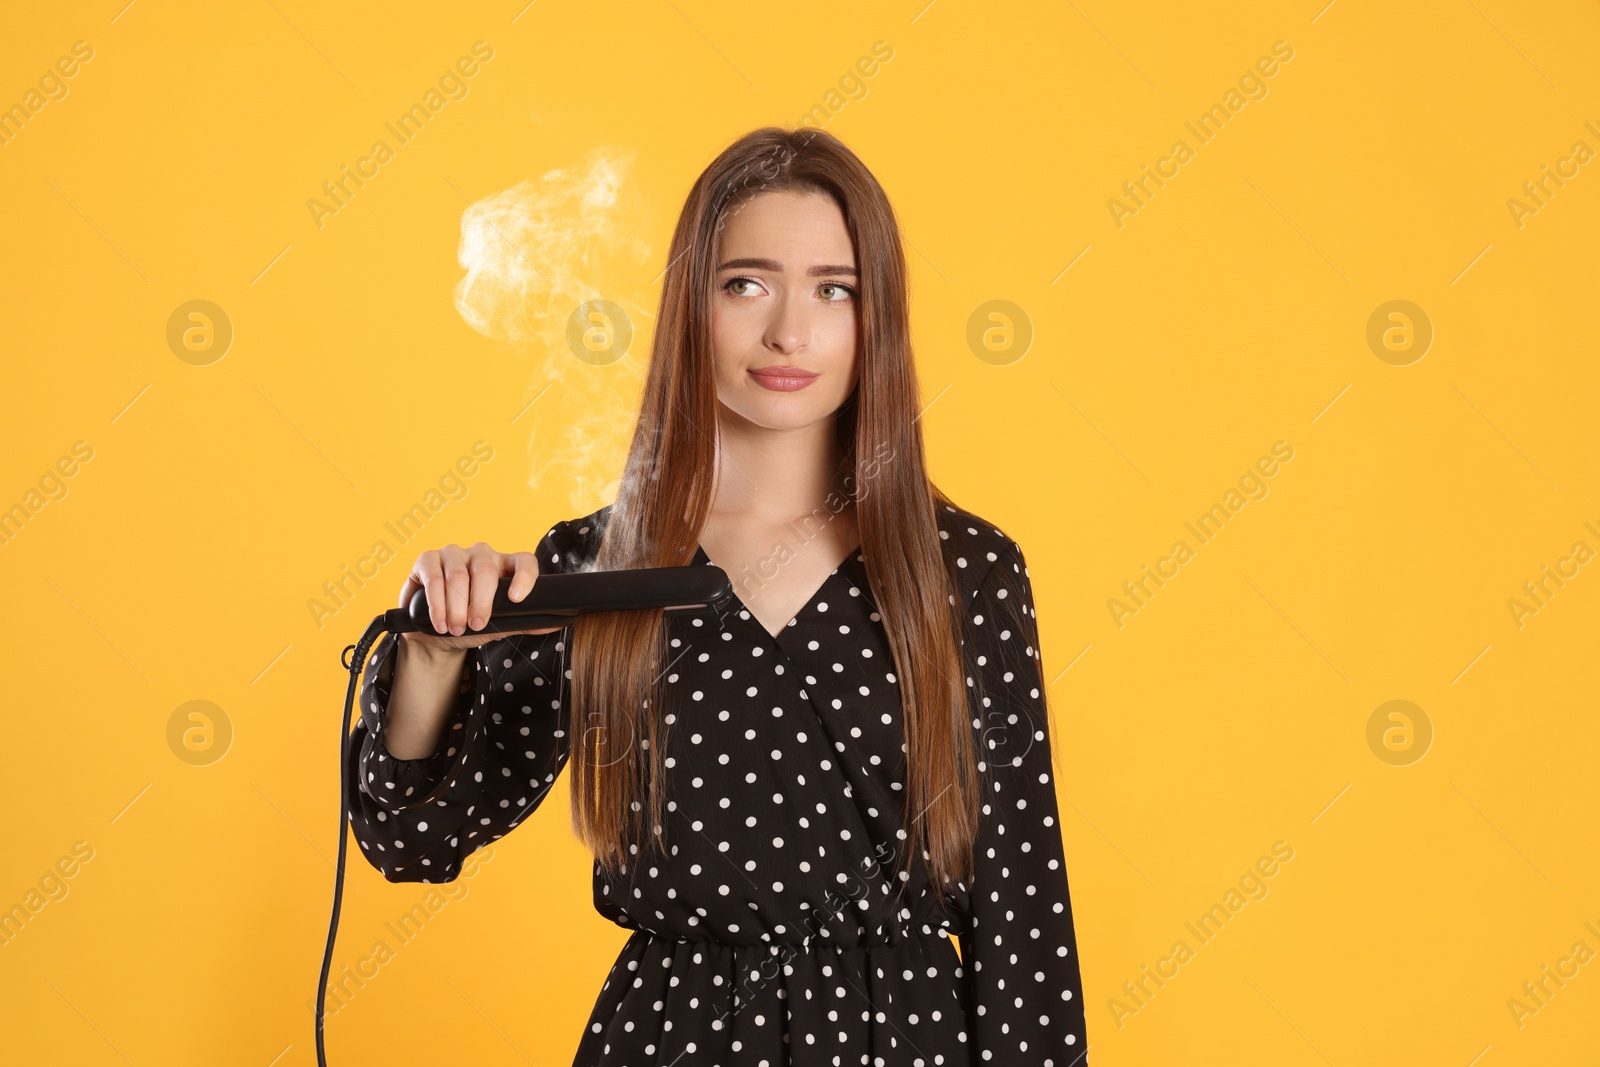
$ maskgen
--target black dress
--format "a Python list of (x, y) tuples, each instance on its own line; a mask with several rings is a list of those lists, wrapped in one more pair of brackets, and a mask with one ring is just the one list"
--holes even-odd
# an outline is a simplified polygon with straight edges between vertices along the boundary
[[(577, 1051), (575, 1067), (637, 1065), (966, 1067), (983, 1063), (1085, 1067), (1087, 1048), (1080, 974), (1060, 830), (1031, 589), (1022, 551), (1008, 536), (965, 510), (940, 508), (940, 539), (962, 574), (969, 693), (985, 785), (973, 885), (956, 887), (954, 913), (937, 908), (922, 860), (898, 901), (905, 751), (895, 667), (858, 550), (826, 579), (776, 639), (737, 601), (725, 615), (669, 615), (664, 756), (668, 779), (667, 858), (638, 864), (614, 885), (595, 864), (594, 901), (600, 914), (633, 931), (604, 983)], [(386, 634), (373, 653), (360, 696), (361, 719), (350, 744), (357, 808), (347, 814), (364, 855), (391, 882), (451, 882), (468, 854), (502, 837), (533, 812), (554, 785), (568, 757), (566, 629), (546, 635), (512, 635), (470, 651), (444, 752), (408, 761), (390, 756), (382, 739), (396, 636)], [(594, 558), (610, 507), (555, 525), (537, 546), (540, 573), (582, 569)], [(454, 783), (438, 801), (414, 806), (448, 775)]]

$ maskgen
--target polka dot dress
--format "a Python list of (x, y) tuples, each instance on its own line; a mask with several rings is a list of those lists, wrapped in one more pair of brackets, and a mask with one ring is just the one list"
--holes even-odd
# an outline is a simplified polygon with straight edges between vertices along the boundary
[[(741, 1067), (964, 1067), (986, 1063), (1078, 1067), (1088, 1064), (1081, 982), (1058, 813), (1031, 587), (1020, 546), (966, 510), (940, 508), (940, 541), (962, 577), (967, 685), (984, 792), (973, 879), (955, 886), (949, 910), (936, 905), (922, 853), (904, 876), (905, 833), (900, 825), (906, 766), (898, 680), (859, 548), (827, 578), (776, 638), (736, 599), (725, 613), (667, 616), (663, 757), (668, 779), (665, 855), (632, 863), (613, 880), (594, 865), (594, 902), (601, 915), (632, 931), (600, 991), (574, 1060), (575, 1067), (650, 1065)], [(546, 635), (512, 635), (470, 651), (442, 750), (429, 757), (398, 761), (383, 742), (396, 636), (379, 641), (365, 676), (351, 752), (356, 808), (348, 814), (362, 853), (391, 883), (455, 880), (467, 855), (509, 833), (536, 809), (558, 779), (568, 757), (566, 629)], [(555, 525), (537, 547), (541, 573), (583, 569), (595, 556), (610, 507)]]

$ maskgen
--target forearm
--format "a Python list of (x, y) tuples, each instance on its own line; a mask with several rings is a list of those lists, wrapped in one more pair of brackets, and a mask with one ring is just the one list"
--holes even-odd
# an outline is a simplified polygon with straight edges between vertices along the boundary
[(385, 746), (394, 758), (403, 760), (425, 758), (436, 752), (454, 704), (468, 650), (428, 651), (402, 637), (397, 642), (393, 679), (386, 713)]

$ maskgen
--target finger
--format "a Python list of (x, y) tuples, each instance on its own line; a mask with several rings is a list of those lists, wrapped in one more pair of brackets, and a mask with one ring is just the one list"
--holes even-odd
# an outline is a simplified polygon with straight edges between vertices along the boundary
[(532, 589), (539, 572), (536, 557), (530, 552), (519, 552), (501, 557), (502, 573), (512, 573), (512, 578), (508, 592), (509, 600), (520, 603)]
[(437, 554), (431, 550), (418, 556), (403, 583), (400, 593), (398, 606), (404, 608), (408, 606), (410, 599), (418, 589), (426, 588), (426, 577), (430, 570), (437, 567)]
[(471, 578), (469, 595), (467, 625), (474, 631), (482, 629), (491, 614), (501, 570), (499, 554), (484, 542), (478, 542), (469, 550), (469, 567)]
[(447, 631), (453, 635), (459, 636), (465, 633), (471, 580), (467, 551), (459, 546), (452, 544), (440, 550), (444, 572)]
[(406, 608), (418, 587), (425, 591), (430, 621), (436, 631), (443, 632), (445, 624), (445, 595), (444, 576), (439, 553), (435, 550), (429, 550), (418, 557), (402, 591), (400, 607)]

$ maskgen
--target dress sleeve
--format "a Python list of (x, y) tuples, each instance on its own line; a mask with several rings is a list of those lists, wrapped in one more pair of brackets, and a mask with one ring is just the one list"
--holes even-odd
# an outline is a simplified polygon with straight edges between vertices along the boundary
[[(380, 639), (370, 657), (358, 698), (361, 717), (350, 738), (348, 771), (354, 784), (349, 821), (365, 858), (391, 882), (451, 882), (459, 875), (466, 856), (504, 836), (538, 807), (568, 760), (568, 683), (565, 650), (572, 631), (569, 626), (545, 635), (510, 635), (467, 651), (455, 702), (437, 752), (427, 757), (396, 759), (386, 748), (387, 710), (399, 637), (391, 633)], [(540, 543), (537, 554), (541, 574), (564, 570), (566, 524), (558, 524)]]
[(968, 662), (976, 667), (975, 690), (983, 792), (967, 927), (960, 935), (963, 977), (979, 1062), (1044, 1064), (1053, 1067), (1087, 1067), (1087, 1042), (1081, 978), (1055, 790), (1051, 744), (1032, 591), (1021, 547), (1009, 540), (993, 562), (970, 605), (966, 640), (975, 643)]

